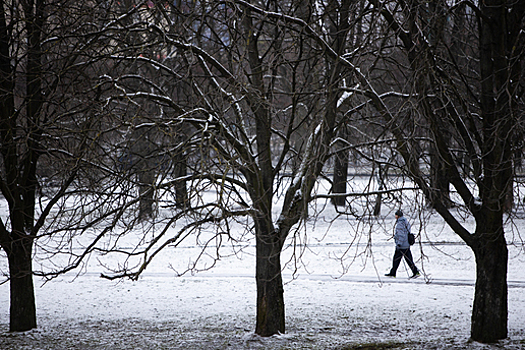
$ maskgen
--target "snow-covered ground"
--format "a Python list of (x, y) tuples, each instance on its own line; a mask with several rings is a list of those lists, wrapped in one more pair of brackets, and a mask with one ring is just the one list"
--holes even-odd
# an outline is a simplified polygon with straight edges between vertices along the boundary
[[(65, 275), (44, 284), (35, 277), (39, 329), (23, 333), (8, 333), (9, 311), (9, 284), (0, 285), (0, 349), (336, 349), (373, 348), (434, 349), (525, 349), (525, 255), (519, 233), (525, 229), (525, 218), (516, 217), (506, 228), (509, 242), (509, 339), (493, 346), (469, 342), (470, 320), (474, 289), (475, 265), (472, 253), (451, 231), (438, 216), (407, 216), (413, 224), (413, 232), (421, 233), (420, 240), (412, 249), (417, 266), (424, 272), (424, 276), (410, 281), (405, 266), (401, 263), (396, 280), (383, 277), (390, 267), (394, 248), (390, 238), (394, 221), (392, 211), (385, 207), (383, 217), (360, 221), (341, 217), (333, 221), (337, 214), (328, 206), (316, 221), (309, 222), (283, 254), (287, 332), (267, 339), (254, 336), (256, 294), (254, 274), (255, 270), (254, 248), (248, 239), (243, 248), (225, 246), (221, 258), (213, 269), (177, 277), (174, 270), (184, 270), (199, 250), (192, 241), (164, 251), (137, 281), (124, 280), (112, 281), (100, 278), (101, 268), (93, 257), (85, 273)], [(109, 263), (115, 257), (100, 257), (102, 262)], [(205, 259), (201, 262), (203, 268), (214, 259)], [(472, 227), (473, 223), (467, 219), (465, 225)]]

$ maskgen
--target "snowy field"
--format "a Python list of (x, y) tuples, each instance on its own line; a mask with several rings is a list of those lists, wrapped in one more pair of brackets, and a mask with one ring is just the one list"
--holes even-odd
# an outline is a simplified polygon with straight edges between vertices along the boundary
[[(487, 345), (469, 342), (470, 320), (474, 289), (475, 267), (472, 253), (436, 215), (415, 216), (407, 213), (413, 232), (420, 234), (419, 242), (412, 248), (413, 256), (425, 276), (409, 281), (405, 265), (401, 264), (396, 279), (389, 279), (383, 276), (389, 270), (394, 249), (391, 237), (394, 221), (392, 208), (384, 207), (381, 217), (360, 221), (337, 216), (333, 208), (328, 205), (316, 221), (311, 221), (289, 244), (282, 257), (285, 281), (286, 333), (268, 338), (255, 337), (255, 264), (253, 243), (248, 237), (242, 246), (225, 246), (214, 268), (177, 277), (176, 272), (184, 270), (200, 250), (197, 242), (188, 241), (178, 247), (165, 250), (137, 281), (112, 281), (100, 278), (101, 269), (99, 262), (111, 264), (114, 257), (92, 257), (87, 268), (77, 277), (78, 272), (60, 277), (45, 284), (35, 277), (39, 329), (22, 333), (8, 333), (9, 284), (0, 285), (0, 349), (287, 349), (525, 349), (525, 255), (519, 232), (525, 232), (525, 215), (518, 215), (506, 227), (509, 246), (508, 298), (509, 302), (509, 338), (497, 344)], [(207, 254), (199, 266), (206, 268), (216, 259)], [(465, 224), (472, 229), (474, 223), (467, 218)], [(5, 271), (5, 257), (0, 266)]]

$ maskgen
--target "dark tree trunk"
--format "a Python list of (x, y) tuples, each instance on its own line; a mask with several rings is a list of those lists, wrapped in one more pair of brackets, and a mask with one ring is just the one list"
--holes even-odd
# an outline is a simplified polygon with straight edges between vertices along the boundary
[(282, 246), (275, 232), (271, 232), (270, 226), (259, 223), (256, 229), (256, 272), (257, 294), (257, 316), (255, 333), (261, 336), (269, 336), (285, 332), (285, 316), (284, 293), (281, 270), (280, 255)]
[[(480, 98), (481, 116), (484, 137), (482, 147), (484, 177), (480, 183), (480, 196), (484, 210), (477, 218), (477, 242), (471, 246), (476, 257), (477, 273), (476, 287), (472, 317), (471, 335), (474, 340), (486, 343), (494, 342), (507, 337), (508, 313), (507, 288), (507, 273), (508, 255), (503, 228), (503, 213), (508, 202), (505, 198), (513, 185), (512, 146), (507, 135), (511, 135), (517, 125), (514, 116), (517, 110), (516, 103), (512, 92), (509, 96), (502, 91), (514, 91), (517, 83), (509, 73), (509, 64), (514, 58), (516, 46), (517, 41), (510, 41), (510, 37), (517, 36), (525, 8), (522, 2), (512, 4), (502, 0), (487, 0), (480, 3), (480, 9), (483, 16), (480, 27), (480, 37), (479, 41), (481, 90)], [(512, 18), (520, 12), (520, 17)]]
[[(252, 95), (247, 99), (255, 116), (256, 130), (256, 141), (258, 153), (257, 160), (260, 172), (249, 180), (251, 196), (258, 214), (254, 218), (256, 241), (256, 273), (257, 295), (257, 316), (255, 333), (261, 336), (269, 336), (280, 333), (284, 333), (285, 329), (284, 304), (284, 295), (281, 272), (280, 257), (282, 245), (278, 233), (274, 230), (272, 220), (272, 203), (274, 174), (271, 151), (272, 120), (270, 112), (263, 100)], [(265, 71), (258, 48), (258, 35), (255, 29), (257, 26), (252, 23), (251, 11), (247, 8), (244, 20), (245, 32), (247, 40), (247, 55), (251, 71), (250, 81), (253, 87), (262, 97), (265, 93), (264, 75)]]
[[(330, 23), (329, 28), (330, 34), (333, 39), (331, 46), (338, 55), (342, 55), (347, 44), (346, 36), (349, 30), (349, 9), (351, 5), (351, 1), (327, 1), (327, 12), (340, 20)], [(330, 130), (335, 124), (338, 110), (337, 103), (339, 91), (336, 88), (339, 83), (341, 67), (338, 62), (330, 62), (326, 68), (326, 76), (331, 79), (327, 93), (327, 110), (325, 119)], [(333, 181), (333, 193), (346, 193), (348, 171), (349, 155), (349, 151), (341, 151), (336, 153), (335, 159)], [(346, 197), (337, 197), (332, 200), (335, 205), (344, 206), (346, 202)], [(344, 125), (339, 132), (340, 137), (346, 140), (348, 137), (348, 131)]]
[(431, 186), (438, 190), (439, 200), (442, 203), (448, 208), (452, 206), (452, 201), (450, 198), (450, 184), (449, 177), (446, 164), (444, 160), (440, 156), (438, 151), (435, 146), (432, 145), (430, 154), (431, 160)]
[[(333, 193), (343, 194), (346, 193), (347, 188), (348, 166), (348, 152), (337, 152), (335, 158), (334, 166), (333, 183)], [(333, 204), (339, 206), (344, 206), (346, 201), (346, 197), (334, 197), (333, 200)]]
[(158, 151), (153, 141), (153, 136), (150, 135), (151, 130), (139, 129), (134, 129), (132, 136), (132, 142), (131, 151), (133, 163), (136, 163), (136, 172), (138, 181), (139, 203), (139, 209), (138, 218), (140, 222), (154, 217), (154, 189), (155, 183)]
[[(178, 208), (184, 208), (188, 203), (188, 199), (187, 184), (185, 180), (181, 181), (177, 181), (175, 185), (175, 200)], [(174, 157), (174, 162), (175, 162), (173, 171), (175, 178), (181, 178), (187, 176), (187, 155), (183, 154), (179, 154)]]
[(499, 235), (497, 239), (493, 240), (483, 239), (477, 247), (473, 249), (476, 260), (476, 281), (474, 301), (473, 305), (471, 329), (471, 335), (474, 340), (485, 343), (491, 343), (507, 337), (507, 283), (506, 278), (507, 274), (508, 252), (505, 240), (503, 235)]
[(140, 171), (138, 175), (139, 181), (139, 193), (140, 197), (139, 206), (139, 220), (146, 220), (153, 217), (154, 193), (153, 186), (155, 179), (155, 175), (153, 169), (145, 169)]
[[(378, 190), (381, 191), (385, 189), (385, 180), (388, 170), (380, 164), (378, 166), (378, 179), (379, 185)], [(373, 214), (375, 216), (379, 216), (381, 212), (382, 198), (382, 194), (378, 193), (376, 197), (376, 200), (374, 205)]]
[(381, 212), (382, 200), (382, 196), (383, 195), (379, 194), (376, 196), (376, 200), (374, 205), (373, 214), (375, 216), (379, 216)]
[(37, 327), (36, 318), (36, 310), (32, 271), (32, 240), (29, 238), (21, 238), (12, 242), (9, 249), (7, 249), (10, 275), (10, 331), (15, 332), (20, 332), (29, 330)]

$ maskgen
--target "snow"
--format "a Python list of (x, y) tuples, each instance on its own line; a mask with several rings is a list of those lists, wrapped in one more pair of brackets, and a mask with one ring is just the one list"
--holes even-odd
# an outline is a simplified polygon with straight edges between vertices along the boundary
[[(9, 284), (0, 285), (0, 349), (347, 349), (357, 345), (383, 344), (389, 348), (432, 349), (521, 349), (525, 343), (525, 256), (519, 234), (525, 226), (525, 215), (514, 218), (514, 224), (507, 227), (509, 246), (508, 298), (509, 310), (509, 338), (497, 344), (485, 345), (469, 341), (471, 311), (474, 289), (475, 265), (472, 253), (451, 231), (437, 215), (425, 216), (423, 222), (415, 216), (407, 215), (414, 233), (423, 233), (412, 249), (416, 264), (425, 275), (415, 280), (409, 280), (405, 264), (401, 264), (396, 279), (389, 279), (383, 276), (390, 268), (394, 248), (391, 238), (394, 212), (384, 206), (382, 217), (359, 221), (336, 216), (335, 211), (328, 206), (317, 221), (308, 221), (307, 227), (290, 238), (282, 258), (284, 268), (286, 316), (286, 333), (268, 338), (254, 336), (256, 290), (254, 277), (255, 263), (253, 242), (248, 242), (241, 248), (237, 246), (224, 247), (222, 255), (213, 269), (206, 270), (213, 262), (212, 256), (198, 264), (204, 271), (177, 277), (177, 273), (191, 265), (200, 248), (191, 242), (162, 252), (138, 281), (125, 280), (113, 281), (100, 278), (101, 268), (97, 259), (91, 258), (86, 272), (79, 275), (69, 274), (45, 283), (35, 277), (39, 329), (21, 333), (9, 333)], [(114, 256), (98, 256), (103, 263), (116, 262)], [(466, 218), (464, 224), (473, 226), (471, 219)], [(358, 226), (363, 233), (355, 236)], [(5, 272), (5, 260), (0, 267)]]

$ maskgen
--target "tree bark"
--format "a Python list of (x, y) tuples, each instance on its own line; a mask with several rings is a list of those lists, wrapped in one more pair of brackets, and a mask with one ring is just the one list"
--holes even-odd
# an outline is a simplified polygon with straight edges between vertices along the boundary
[(257, 28), (252, 21), (251, 11), (247, 8), (244, 20), (247, 56), (251, 71), (251, 82), (254, 94), (248, 96), (248, 102), (255, 117), (256, 141), (258, 154), (257, 159), (258, 166), (257, 175), (249, 180), (250, 195), (258, 214), (254, 217), (256, 240), (256, 273), (257, 295), (257, 316), (255, 333), (261, 336), (269, 336), (285, 332), (284, 303), (284, 296), (281, 273), (280, 256), (282, 245), (279, 234), (275, 231), (272, 221), (272, 204), (274, 173), (271, 151), (271, 138), (272, 114), (267, 107), (268, 100), (265, 91), (264, 77), (265, 69), (259, 54), (258, 41), (258, 32), (253, 29)]
[[(36, 181), (36, 165), (38, 161), (38, 143), (41, 132), (37, 125), (42, 103), (41, 81), (42, 75), (41, 62), (41, 33), (44, 21), (43, 11), (44, 1), (22, 3), (23, 7), (27, 37), (14, 39), (8, 29), (6, 18), (11, 19), (3, 6), (0, 12), (0, 147), (3, 174), (0, 182), (0, 189), (9, 206), (9, 219), (11, 226), (11, 232), (0, 219), (0, 243), (8, 258), (10, 291), (10, 331), (25, 331), (36, 328), (36, 310), (32, 272), (32, 253), (33, 239), (32, 232), (34, 216)], [(14, 98), (16, 69), (12, 64), (10, 48), (11, 42), (27, 40), (27, 69), (25, 73), (26, 95), (25, 101), (26, 113), (24, 122), (19, 122), (20, 115), (15, 108)], [(29, 132), (22, 136), (19, 130), (19, 125), (24, 125)], [(22, 148), (17, 138), (28, 140)]]
[[(385, 189), (385, 179), (388, 174), (388, 170), (386, 166), (382, 166), (381, 164), (378, 164), (378, 179), (379, 185), (378, 190), (381, 191)], [(378, 193), (376, 197), (376, 200), (374, 205), (373, 214), (375, 216), (379, 216), (381, 212), (382, 200), (382, 194)]]
[(263, 223), (263, 220), (259, 220), (259, 224), (256, 224), (257, 237), (256, 240), (256, 273), (257, 295), (257, 316), (255, 333), (261, 336), (269, 336), (285, 332), (285, 316), (284, 293), (281, 270), (280, 258), (282, 245), (280, 243), (275, 232), (271, 232), (270, 226)]
[[(476, 259), (477, 278), (472, 317), (471, 334), (472, 339), (486, 343), (494, 342), (507, 337), (507, 315), (508, 311), (507, 290), (507, 272), (508, 254), (503, 229), (503, 212), (507, 203), (508, 191), (513, 185), (512, 146), (510, 142), (512, 138), (507, 138), (515, 127), (515, 103), (504, 91), (515, 91), (514, 87), (517, 82), (513, 82), (508, 69), (515, 43), (509, 43), (509, 36), (513, 37), (511, 29), (516, 30), (514, 24), (521, 23), (521, 18), (512, 24), (509, 14), (518, 10), (518, 6), (509, 11), (507, 1), (491, 0), (480, 3), (480, 9), (485, 17), (481, 22), (479, 47), (480, 51), (481, 94), (480, 101), (484, 135), (484, 143), (482, 144), (484, 177), (480, 182), (480, 194), (483, 210), (476, 220), (478, 241), (472, 246)], [(523, 15), (523, 7), (519, 11)]]
[[(348, 165), (348, 152), (339, 152), (335, 157), (334, 173), (333, 178), (334, 185), (333, 186), (333, 192), (336, 193), (342, 194), (346, 193), (347, 187)], [(336, 197), (333, 199), (333, 203), (338, 206), (344, 206), (346, 202), (346, 197)]]
[[(334, 161), (333, 188), (333, 193), (342, 194), (346, 193), (347, 189), (348, 166), (349, 162), (349, 151), (340, 151), (336, 153)], [(346, 202), (346, 197), (334, 197), (333, 200), (333, 204), (337, 206), (344, 206)], [(340, 131), (341, 137), (346, 139), (346, 133), (344, 128)]]
[[(175, 185), (175, 199), (177, 207), (183, 209), (188, 205), (188, 197), (187, 184), (186, 179), (182, 181), (177, 181)], [(187, 155), (181, 152), (176, 155), (173, 159), (175, 163), (173, 173), (174, 177), (179, 178), (186, 177), (187, 173)]]
[(138, 174), (139, 184), (139, 194), (140, 198), (139, 207), (139, 220), (142, 221), (152, 218), (154, 215), (153, 210), (153, 206), (155, 202), (154, 197), (154, 193), (153, 186), (155, 179), (155, 175), (153, 169), (141, 169)]
[(20, 332), (29, 330), (37, 327), (36, 316), (36, 310), (32, 270), (32, 239), (26, 237), (22, 237), (11, 242), (10, 247), (6, 250), (8, 257), (10, 276), (10, 332)]
[(452, 207), (452, 201), (450, 197), (450, 182), (448, 179), (448, 173), (447, 166), (441, 158), (437, 149), (434, 145), (431, 145), (430, 157), (431, 159), (431, 170), (430, 168), (431, 175), (430, 182), (432, 187), (438, 190), (437, 194), (440, 198), (438, 199), (447, 207)]
[(484, 239), (477, 247), (473, 248), (476, 260), (476, 282), (471, 324), (471, 336), (474, 340), (485, 343), (491, 343), (507, 337), (507, 312), (508, 308), (507, 301), (507, 283), (506, 278), (507, 274), (508, 252), (503, 233), (497, 239), (493, 240)]

